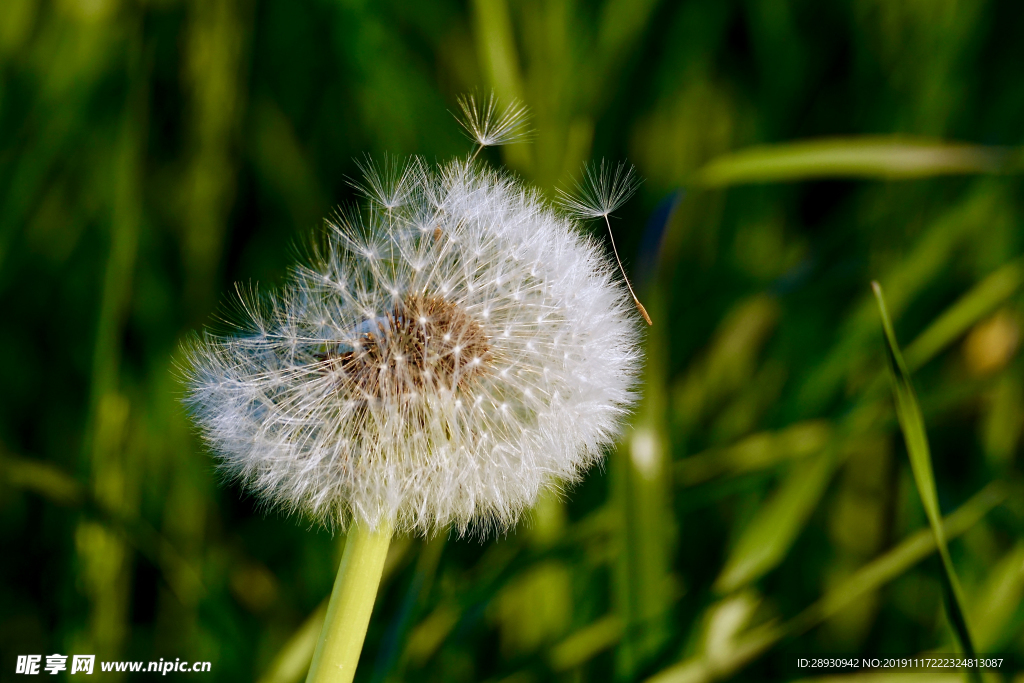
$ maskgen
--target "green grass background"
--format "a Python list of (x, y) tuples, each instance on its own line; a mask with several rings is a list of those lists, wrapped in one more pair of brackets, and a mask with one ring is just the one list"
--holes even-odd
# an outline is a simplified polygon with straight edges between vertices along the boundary
[[(907, 655), (965, 650), (1024, 657), (1024, 488), (1022, 484), (1024, 260), (1021, 147), (1024, 142), (1024, 6), (1010, 0), (689, 0), (359, 2), (355, 0), (2, 0), (0, 10), (0, 680), (12, 680), (17, 654), (96, 654), (99, 659), (211, 660), (210, 680), (288, 683), (304, 677), (344, 539), (272, 512), (219, 477), (187, 421), (173, 367), (182, 336), (212, 322), (236, 282), (280, 283), (301, 242), (335, 206), (354, 200), (355, 159), (384, 152), (442, 160), (471, 150), (450, 113), (459, 94), (475, 90), (523, 100), (532, 111), (533, 142), (484, 153), (553, 196), (591, 159), (630, 159), (646, 183), (613, 223), (622, 253), (655, 324), (647, 333), (644, 398), (608, 463), (563, 497), (546, 497), (516, 530), (495, 540), (397, 539), (390, 553), (357, 681), (787, 681), (814, 677), (794, 667), (797, 655)], [(964, 680), (950, 674), (883, 674), (870, 680)], [(888, 347), (871, 281), (879, 280), (891, 323)], [(1024, 681), (1009, 667), (992, 680)]]

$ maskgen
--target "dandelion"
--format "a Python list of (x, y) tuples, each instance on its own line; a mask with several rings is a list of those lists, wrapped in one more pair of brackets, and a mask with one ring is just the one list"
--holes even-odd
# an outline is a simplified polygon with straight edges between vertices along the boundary
[(652, 324), (651, 319), (636, 295), (626, 275), (614, 241), (609, 216), (630, 199), (640, 184), (633, 167), (621, 162), (613, 169), (602, 160), (599, 167), (591, 164), (585, 165), (583, 181), (575, 184), (575, 195), (558, 189), (560, 202), (565, 210), (581, 220), (603, 218), (605, 222), (617, 264), (636, 306), (648, 325)]
[[(639, 360), (636, 328), (628, 298), (597, 242), (581, 233), (572, 218), (554, 212), (538, 194), (503, 172), (484, 169), (468, 158), (434, 168), (415, 158), (401, 167), (386, 159), (381, 169), (364, 163), (366, 207), (329, 221), (308, 262), (294, 269), (286, 286), (273, 296), (240, 295), (243, 330), (230, 336), (204, 335), (188, 344), (188, 401), (198, 427), (228, 475), (244, 483), (266, 503), (348, 531), (348, 542), (308, 680), (321, 680), (340, 669), (351, 680), (392, 532), (433, 533), (447, 528), (478, 534), (509, 528), (543, 490), (575, 481), (600, 458), (632, 401)], [(500, 137), (500, 122), (480, 127)]]

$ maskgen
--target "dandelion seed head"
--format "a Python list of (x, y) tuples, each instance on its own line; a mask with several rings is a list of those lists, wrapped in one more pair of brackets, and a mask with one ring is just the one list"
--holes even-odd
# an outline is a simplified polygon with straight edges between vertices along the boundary
[[(395, 184), (368, 176), (364, 186), (384, 188), (365, 209), (330, 222), (309, 263), (294, 269), (287, 285), (274, 294), (238, 291), (242, 330), (222, 337), (208, 333), (187, 344), (188, 403), (199, 428), (227, 475), (239, 480), (270, 505), (301, 514), (331, 527), (359, 522), (373, 528), (386, 521), (407, 532), (431, 533), (451, 526), (462, 533), (508, 528), (545, 488), (562, 488), (599, 460), (632, 403), (639, 364), (638, 327), (627, 292), (597, 242), (583, 235), (573, 220), (551, 210), (541, 197), (505, 174), (461, 160), (433, 169), (414, 159), (415, 170), (395, 169), (392, 177), (403, 178), (402, 201), (393, 203), (386, 222), (373, 218)], [(420, 229), (433, 224), (441, 235)]]

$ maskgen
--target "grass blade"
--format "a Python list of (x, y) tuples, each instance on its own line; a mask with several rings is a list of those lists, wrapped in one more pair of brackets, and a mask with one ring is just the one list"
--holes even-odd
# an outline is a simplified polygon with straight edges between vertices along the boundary
[[(620, 446), (612, 458), (610, 467), (612, 503), (620, 520), (615, 542), (621, 550), (616, 554), (612, 569), (614, 613), (622, 622), (622, 636), (615, 653), (616, 670), (619, 677), (631, 679), (671, 638), (671, 609), (677, 590), (672, 571), (676, 534), (669, 464), (670, 449), (665, 422), (667, 391), (664, 374), (654, 369), (665, 366), (670, 341), (661, 327), (648, 331), (646, 351), (648, 367), (643, 401), (637, 410), (632, 433)], [(646, 300), (656, 320), (663, 303), (655, 292)]]
[(296, 632), (292, 635), (274, 658), (267, 672), (259, 679), (259, 683), (298, 683), (308, 670), (327, 611), (327, 600), (325, 599), (322, 603), (303, 623)]
[(698, 454), (686, 457), (675, 464), (675, 482), (681, 486), (693, 486), (723, 476), (735, 476), (764, 470), (783, 463), (803, 459), (821, 452), (833, 436), (833, 426), (827, 420), (809, 420), (796, 423), (778, 431), (764, 431), (749, 436), (730, 446), (713, 448)]
[(893, 136), (866, 136), (808, 140), (754, 147), (727, 154), (714, 159), (697, 172), (692, 180), (697, 185), (717, 187), (748, 183), (792, 181), (828, 177), (847, 177), (889, 179), (905, 179), (942, 175), (1007, 172), (1018, 166), (1014, 161), (1016, 157), (1007, 149), (925, 139)]
[[(754, 581), (778, 565), (786, 555), (822, 496), (836, 468), (841, 464), (842, 456), (823, 452), (846, 439), (855, 438), (878, 428), (882, 405), (878, 401), (883, 395), (885, 381), (880, 375), (865, 393), (863, 409), (852, 412), (831, 430), (826, 423), (806, 422), (774, 435), (757, 435), (731, 447), (686, 458), (676, 465), (676, 482), (683, 485), (693, 485), (724, 475), (753, 471), (779, 461), (778, 454), (786, 452), (795, 457), (805, 456), (780, 489), (768, 499), (750, 527), (744, 531), (716, 583), (716, 591), (728, 592)], [(1007, 263), (976, 285), (933, 322), (907, 349), (904, 368), (918, 368), (947, 348), (973, 325), (1018, 291), (1024, 282), (1024, 261), (1018, 259)], [(811, 455), (823, 461), (810, 460)]]
[(1024, 259), (1015, 259), (993, 272), (967, 292), (943, 313), (916, 339), (906, 348), (905, 359), (908, 367), (913, 370), (921, 366), (962, 335), (978, 321), (996, 309), (1019, 290), (1024, 282)]
[[(943, 568), (942, 579), (949, 618), (964, 654), (971, 658), (975, 656), (974, 644), (966, 619), (962, 592), (949, 553), (938, 500), (928, 441), (920, 408), (911, 381), (910, 374), (898, 345), (880, 285), (873, 281), (873, 287), (882, 320), (897, 415), (904, 437), (916, 485), (934, 536)], [(977, 669), (971, 669), (969, 674), (973, 680), (981, 681)]]
[[(750, 630), (736, 639), (733, 651), (712, 658), (706, 653), (700, 653), (668, 668), (648, 679), (646, 683), (707, 683), (729, 677), (785, 639), (803, 633), (901, 575), (930, 555), (937, 547), (936, 536), (930, 531), (923, 530), (906, 538), (895, 547), (865, 565), (802, 612), (782, 624), (772, 623)], [(1007, 498), (1007, 492), (1002, 485), (995, 483), (985, 487), (943, 521), (944, 538), (955, 538), (973, 527), (989, 512)]]
[(622, 635), (622, 622), (613, 614), (600, 619), (570, 635), (551, 649), (548, 655), (548, 660), (552, 669), (557, 672), (568, 671), (589, 661), (599, 653), (618, 643)]
[(808, 462), (797, 464), (778, 490), (763, 504), (756, 517), (744, 530), (715, 583), (714, 590), (720, 594), (730, 593), (756, 580), (781, 563), (818, 503), (828, 485), (836, 465), (835, 453), (826, 453)]

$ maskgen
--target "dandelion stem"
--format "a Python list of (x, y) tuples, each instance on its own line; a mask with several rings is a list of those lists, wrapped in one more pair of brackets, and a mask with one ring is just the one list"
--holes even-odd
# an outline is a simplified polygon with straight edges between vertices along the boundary
[(646, 310), (637, 297), (625, 272), (619, 256), (612, 232), (608, 215), (604, 213), (604, 217), (613, 249), (615, 257), (628, 289), (639, 311), (649, 326), (653, 324)]
[(353, 679), (374, 604), (392, 534), (391, 526), (384, 524), (372, 531), (359, 524), (353, 524), (350, 530), (330, 600), (326, 617), (315, 650), (306, 683), (350, 683)]

